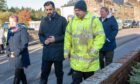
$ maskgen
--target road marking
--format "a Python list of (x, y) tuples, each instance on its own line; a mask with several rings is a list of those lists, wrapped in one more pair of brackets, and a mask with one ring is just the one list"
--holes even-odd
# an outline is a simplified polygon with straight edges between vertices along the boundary
[(11, 76), (4, 81), (6, 81), (11, 79), (14, 78), (14, 75)]
[(40, 47), (36, 49), (31, 51), (30, 53), (29, 51), (30, 54), (39, 50), (43, 48), (41, 47)]
[(0, 64), (3, 64), (9, 61), (7, 60), (3, 60), (5, 61), (0, 62)]
[[(30, 53), (30, 54), (35, 52), (43, 48), (41, 47), (40, 47), (36, 49), (28, 53)], [(9, 80), (13, 78), (15, 76), (13, 75), (11, 76), (3, 82), (4, 84), (4, 82)], [(0, 63), (1, 64), (8, 62), (10, 60), (6, 60)], [(37, 78), (39, 76), (38, 74)]]
[(14, 76), (13, 74), (12, 76), (11, 76), (5, 80), (0, 83), (3, 84), (4, 84), (4, 82), (9, 80), (15, 77)]
[(6, 57), (6, 55), (1, 56), (3, 57), (0, 56), (0, 61), (5, 59)]
[(1, 55), (0, 58), (7, 56), (4, 54), (5, 55)]
[[(41, 47), (40, 47), (36, 49), (28, 53), (30, 53), (30, 54), (35, 52), (43, 48)], [(0, 62), (0, 64), (3, 64), (9, 61), (7, 60), (3, 60), (5, 61)], [(7, 55), (2, 55), (3, 57)]]

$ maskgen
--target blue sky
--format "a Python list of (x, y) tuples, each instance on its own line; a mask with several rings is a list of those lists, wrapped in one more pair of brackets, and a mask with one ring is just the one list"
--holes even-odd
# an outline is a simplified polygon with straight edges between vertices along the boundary
[(43, 4), (47, 1), (54, 1), (54, 2), (56, 6), (57, 7), (61, 7), (63, 4), (68, 3), (66, 2), (70, 0), (7, 0), (7, 4), (9, 8), (12, 7), (17, 7), (21, 8), (22, 6), (25, 7), (30, 7), (34, 9), (38, 9), (43, 7)]

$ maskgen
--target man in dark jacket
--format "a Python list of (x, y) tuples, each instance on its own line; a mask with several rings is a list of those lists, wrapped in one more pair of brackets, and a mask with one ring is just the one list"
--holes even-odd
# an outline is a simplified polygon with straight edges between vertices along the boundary
[(102, 7), (100, 11), (101, 16), (100, 19), (103, 25), (104, 31), (106, 35), (106, 41), (103, 47), (100, 51), (100, 67), (103, 68), (108, 65), (113, 61), (114, 50), (116, 47), (116, 40), (115, 38), (118, 32), (118, 25), (116, 20), (114, 16), (111, 15), (111, 12), (110, 14), (108, 8), (104, 7)]
[(57, 84), (62, 84), (63, 80), (63, 62), (64, 58), (63, 53), (63, 48), (64, 38), (65, 30), (67, 23), (66, 19), (63, 17), (59, 15), (55, 12), (55, 6), (53, 2), (51, 1), (49, 1), (44, 4), (44, 7), (47, 14), (47, 16), (42, 19), (39, 31), (39, 38), (41, 42), (43, 45), (43, 51), (42, 62), (41, 75), (41, 79), (40, 84), (47, 84), (49, 74), (50, 74), (52, 64), (54, 64), (56, 77), (57, 77)]

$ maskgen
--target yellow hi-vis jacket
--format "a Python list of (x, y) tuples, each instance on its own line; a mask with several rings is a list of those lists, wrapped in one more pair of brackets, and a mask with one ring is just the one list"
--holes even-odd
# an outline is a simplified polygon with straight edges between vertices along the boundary
[(66, 29), (64, 43), (64, 57), (67, 58), (70, 56), (70, 62), (71, 68), (77, 71), (85, 72), (96, 71), (99, 69), (99, 51), (102, 47), (105, 41), (105, 36), (104, 32), (103, 27), (99, 19), (100, 18), (94, 17), (89, 13), (87, 13), (85, 17), (82, 20), (75, 16), (69, 23)]

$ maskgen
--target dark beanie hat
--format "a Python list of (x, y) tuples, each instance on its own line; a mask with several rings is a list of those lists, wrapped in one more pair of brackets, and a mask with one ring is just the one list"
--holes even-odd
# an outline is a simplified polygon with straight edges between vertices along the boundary
[(79, 9), (83, 11), (87, 11), (87, 6), (84, 0), (78, 0), (80, 1), (76, 2), (74, 9)]

